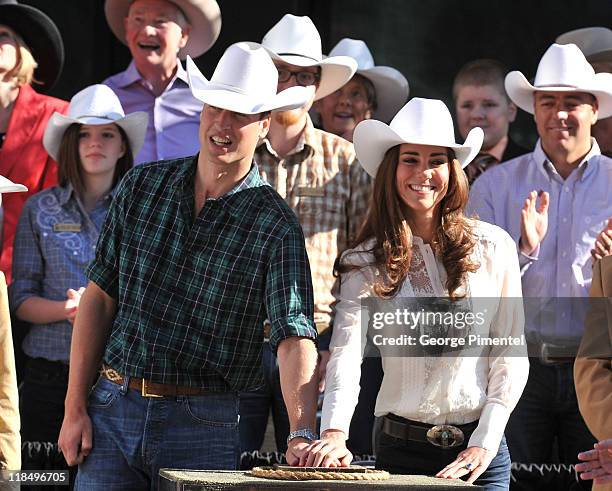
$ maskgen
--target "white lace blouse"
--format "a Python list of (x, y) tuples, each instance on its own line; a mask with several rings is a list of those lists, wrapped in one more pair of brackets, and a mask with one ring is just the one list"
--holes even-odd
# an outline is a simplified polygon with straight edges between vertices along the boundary
[[(519, 399), (527, 380), (529, 366), (526, 347), (520, 346), (488, 346), (480, 349), (480, 356), (434, 357), (382, 357), (384, 376), (376, 404), (375, 416), (391, 413), (409, 419), (431, 424), (465, 424), (479, 419), (479, 423), (469, 440), (469, 446), (476, 446), (497, 452), (509, 415)], [(380, 274), (373, 267), (368, 266), (342, 275), (330, 349), (331, 355), (327, 370), (321, 429), (339, 429), (347, 434), (359, 393), (360, 368), (367, 329), (361, 329), (361, 299), (375, 296), (371, 287)], [(475, 312), (479, 299), (487, 299), (482, 308), (491, 311), (491, 298), (496, 308), (488, 314), (478, 332), (484, 336), (522, 338), (524, 321), (521, 296), (521, 280), (515, 242), (499, 227), (475, 220), (474, 231), (478, 239), (472, 257), (481, 265), (476, 272), (468, 274), (467, 293)], [(446, 273), (440, 260), (435, 257), (431, 248), (418, 237), (413, 238), (413, 256), (409, 273), (397, 297), (448, 297), (445, 287)], [(371, 253), (362, 252), (346, 257), (353, 264), (360, 265), (372, 262)], [(365, 251), (372, 247), (371, 241), (359, 247), (355, 251)], [(514, 298), (510, 301), (499, 302), (500, 298)]]

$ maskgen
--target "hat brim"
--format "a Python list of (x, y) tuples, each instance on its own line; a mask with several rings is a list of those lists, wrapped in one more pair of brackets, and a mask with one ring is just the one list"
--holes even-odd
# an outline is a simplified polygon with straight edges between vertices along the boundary
[(321, 78), (314, 97), (315, 101), (320, 99), (336, 91), (348, 82), (356, 72), (357, 68), (357, 64), (355, 60), (347, 56), (338, 56), (328, 57), (320, 61), (313, 59), (297, 55), (280, 55), (263, 46), (274, 60), (279, 60), (292, 65), (303, 67), (319, 66), (321, 69)]
[[(191, 27), (189, 37), (185, 47), (181, 48), (178, 54), (180, 59), (185, 59), (188, 55), (194, 58), (203, 54), (211, 48), (219, 36), (221, 25), (221, 13), (216, 0), (168, 0), (180, 8)], [(132, 0), (105, 0), (105, 15), (109, 26), (114, 34), (122, 43), (126, 44), (124, 20), (128, 13)]]
[(26, 186), (19, 184), (14, 183), (10, 180), (5, 177), (0, 175), (0, 194), (5, 193), (24, 192), (28, 190)]
[(391, 148), (402, 143), (408, 143), (452, 148), (462, 167), (465, 168), (476, 156), (481, 148), (484, 136), (483, 129), (476, 127), (470, 130), (463, 145), (452, 142), (428, 141), (418, 141), (404, 138), (392, 129), (389, 125), (377, 120), (370, 119), (363, 121), (356, 126), (353, 137), (353, 141), (357, 158), (364, 169), (370, 176), (375, 177), (386, 152)]
[(524, 76), (520, 71), (514, 71), (507, 74), (505, 81), (505, 88), (508, 95), (513, 102), (519, 107), (530, 114), (534, 114), (534, 94), (536, 91), (557, 92), (576, 92), (589, 93), (596, 97), (598, 104), (598, 114), (600, 119), (606, 118), (612, 116), (612, 75), (605, 73), (596, 74), (591, 85), (579, 87), (563, 86), (553, 86), (537, 87), (532, 85)]
[(204, 103), (212, 106), (244, 114), (257, 114), (272, 111), (286, 111), (304, 106), (309, 98), (308, 89), (304, 87), (292, 87), (282, 91), (265, 100), (255, 100), (251, 95), (242, 93), (231, 87), (212, 83), (203, 76), (191, 58), (187, 57), (186, 68), (190, 88), (194, 97)]
[(10, 27), (24, 40), (38, 65), (34, 73), (34, 78), (42, 83), (41, 92), (46, 92), (53, 87), (59, 78), (64, 64), (64, 47), (60, 31), (51, 18), (41, 11), (28, 5), (22, 4), (0, 5), (0, 23)]
[(55, 112), (49, 120), (43, 136), (43, 144), (48, 153), (54, 160), (58, 159), (59, 150), (63, 136), (68, 127), (73, 124), (102, 125), (115, 124), (123, 129), (127, 136), (129, 141), (132, 154), (135, 157), (143, 146), (145, 138), (148, 120), (148, 115), (144, 112), (139, 111), (130, 114), (120, 119), (114, 120), (96, 117), (90, 117), (74, 118)]
[(376, 66), (372, 68), (361, 70), (358, 69), (356, 73), (366, 78), (372, 82), (376, 91), (377, 105), (377, 110), (373, 113), (373, 118), (382, 121), (387, 122), (391, 120), (407, 101), (409, 93), (409, 84), (405, 77), (397, 70), (393, 68), (384, 66)]

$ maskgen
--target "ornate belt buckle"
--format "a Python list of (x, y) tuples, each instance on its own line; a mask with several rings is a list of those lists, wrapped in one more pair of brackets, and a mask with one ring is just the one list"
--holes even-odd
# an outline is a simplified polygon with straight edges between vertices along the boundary
[(461, 429), (451, 425), (437, 425), (428, 430), (427, 435), (427, 440), (433, 445), (444, 449), (451, 448), (461, 445), (464, 441), (464, 435)]

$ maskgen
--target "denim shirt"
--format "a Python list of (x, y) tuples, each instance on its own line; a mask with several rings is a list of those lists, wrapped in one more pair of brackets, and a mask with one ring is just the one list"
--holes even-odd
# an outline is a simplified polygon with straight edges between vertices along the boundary
[[(85, 269), (95, 256), (96, 243), (114, 193), (109, 193), (98, 201), (92, 211), (87, 213), (70, 185), (50, 188), (34, 195), (26, 202), (17, 227), (13, 261), (13, 281), (9, 289), (11, 309), (14, 313), (26, 299), (34, 296), (57, 301), (66, 300), (66, 291), (70, 288), (77, 290), (87, 284)], [(54, 361), (68, 362), (69, 358), (72, 327), (67, 320), (45, 324), (33, 324), (23, 343), (24, 352), (31, 357), (39, 357)]]

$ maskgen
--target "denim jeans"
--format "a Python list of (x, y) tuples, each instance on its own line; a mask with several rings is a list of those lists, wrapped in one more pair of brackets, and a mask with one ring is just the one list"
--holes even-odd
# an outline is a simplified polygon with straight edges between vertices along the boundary
[[(531, 358), (528, 382), (519, 402), (510, 417), (506, 431), (512, 462), (531, 464), (553, 463), (572, 464), (577, 463), (577, 454), (581, 451), (592, 448), (596, 440), (588, 429), (579, 412), (573, 379), (573, 363), (567, 363), (548, 366), (541, 363), (536, 359)], [(581, 481), (580, 486), (584, 489), (591, 489), (591, 481)], [(556, 443), (557, 452), (553, 452)]]
[(237, 468), (239, 439), (238, 428), (238, 396), (233, 393), (213, 393), (201, 396), (188, 396), (153, 398), (142, 397), (138, 391), (114, 383), (104, 378), (100, 378), (91, 392), (88, 403), (88, 411), (93, 425), (93, 445), (90, 453), (79, 467), (75, 489), (84, 491), (109, 490), (156, 490), (158, 483), (158, 473), (160, 468), (233, 470)]
[(276, 447), (278, 452), (287, 452), (286, 439), (289, 433), (289, 420), (281, 389), (279, 372), (277, 360), (270, 347), (269, 341), (263, 344), (262, 363), (264, 378), (264, 386), (258, 389), (240, 393), (240, 452), (260, 450), (263, 443), (270, 410), (273, 418)]
[[(380, 431), (382, 418), (377, 418), (375, 425), (376, 468), (386, 470), (392, 473), (426, 475), (433, 476), (456, 458), (457, 455), (467, 447), (467, 440), (460, 446), (450, 449), (443, 449), (434, 446), (428, 442), (422, 442), (396, 439)], [(474, 483), (483, 487), (487, 491), (509, 490), (511, 461), (505, 438), (502, 438), (498, 451), (486, 471)]]

